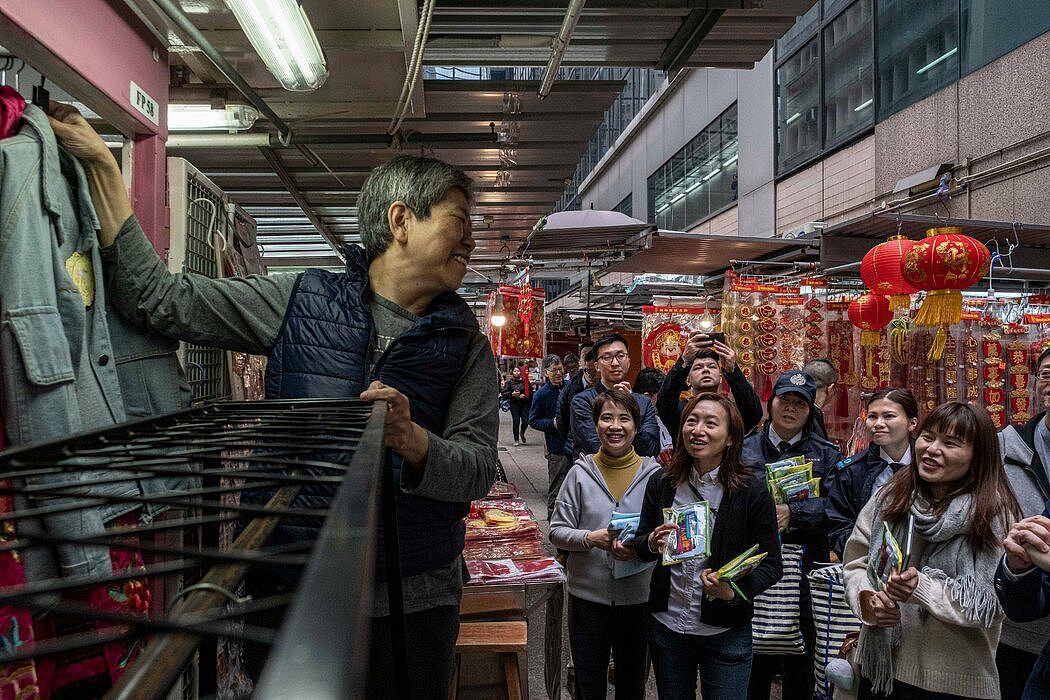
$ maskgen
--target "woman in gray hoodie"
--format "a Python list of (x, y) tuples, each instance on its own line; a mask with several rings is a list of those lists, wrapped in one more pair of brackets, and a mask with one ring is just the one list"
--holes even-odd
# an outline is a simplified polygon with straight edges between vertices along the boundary
[(576, 700), (605, 699), (607, 688), (607, 672), (610, 650), (616, 664), (616, 700), (630, 700), (644, 698), (646, 605), (649, 595), (650, 566), (638, 562), (633, 546), (624, 543), (610, 524), (613, 514), (639, 514), (647, 481), (660, 467), (654, 458), (638, 456), (632, 445), (641, 417), (638, 403), (630, 393), (610, 389), (595, 398), (592, 415), (601, 446), (598, 453), (579, 457), (568, 473), (558, 495), (550, 525), (550, 540), (556, 547), (569, 552), (566, 568), (569, 597), (569, 640), (575, 667)]

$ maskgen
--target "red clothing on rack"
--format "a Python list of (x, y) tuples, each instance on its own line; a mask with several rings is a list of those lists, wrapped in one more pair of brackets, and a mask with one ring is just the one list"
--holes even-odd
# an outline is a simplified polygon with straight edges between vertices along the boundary
[(0, 139), (9, 137), (17, 133), (22, 116), (26, 105), (25, 99), (15, 90), (9, 86), (3, 84), (0, 88)]

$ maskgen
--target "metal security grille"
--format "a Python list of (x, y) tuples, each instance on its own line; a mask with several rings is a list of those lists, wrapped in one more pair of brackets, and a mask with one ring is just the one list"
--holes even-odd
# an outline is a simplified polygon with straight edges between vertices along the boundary
[[(28, 660), (83, 658), (105, 645), (121, 645), (131, 663), (106, 698), (163, 697), (173, 687), (198, 687), (201, 696), (215, 694), (215, 641), (233, 640), (262, 649), (263, 677), (252, 697), (288, 697), (288, 685), (310, 680), (310, 697), (362, 697), (366, 668), (379, 482), (383, 464), (382, 431), (386, 408), (349, 400), (308, 400), (211, 403), (171, 415), (130, 423), (41, 446), (0, 453), (0, 502), (8, 505), (0, 515), (0, 554), (22, 562), (28, 573), (41, 557), (64, 548), (85, 546), (109, 552), (112, 572), (76, 578), (29, 578), (25, 585), (0, 588), (0, 609), (30, 611), (35, 619), (60, 620), (67, 633), (0, 648), (0, 670)], [(123, 513), (99, 531), (61, 531), (62, 515), (90, 515), (102, 511)], [(154, 590), (170, 590), (169, 600), (158, 601), (143, 591), (143, 584)], [(182, 677), (198, 653), (200, 680)], [(108, 593), (101, 608), (92, 596), (100, 587)]]
[[(183, 267), (184, 271), (197, 273), (213, 278), (219, 277), (217, 265), (213, 231), (226, 231), (226, 218), (224, 212), (224, 203), (218, 194), (199, 179), (195, 173), (191, 172), (187, 174), (186, 196), (186, 253)], [(229, 397), (225, 376), (225, 351), (187, 343), (185, 358), (187, 375), (193, 389), (193, 401), (201, 401)]]

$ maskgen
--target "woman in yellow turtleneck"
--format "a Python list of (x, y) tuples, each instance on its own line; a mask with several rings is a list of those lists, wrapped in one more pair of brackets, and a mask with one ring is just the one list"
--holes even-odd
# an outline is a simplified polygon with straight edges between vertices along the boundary
[(640, 513), (647, 479), (661, 468), (654, 458), (638, 456), (632, 445), (641, 420), (639, 404), (629, 392), (609, 390), (597, 395), (592, 410), (600, 446), (598, 453), (580, 457), (568, 473), (558, 495), (550, 524), (550, 542), (569, 553), (566, 566), (569, 597), (569, 639), (575, 665), (576, 700), (605, 699), (610, 649), (616, 665), (616, 700), (640, 699), (644, 697), (646, 603), (649, 595), (649, 568), (640, 567), (614, 572), (614, 560), (625, 561), (638, 558), (632, 546), (623, 544), (608, 527), (614, 513)]

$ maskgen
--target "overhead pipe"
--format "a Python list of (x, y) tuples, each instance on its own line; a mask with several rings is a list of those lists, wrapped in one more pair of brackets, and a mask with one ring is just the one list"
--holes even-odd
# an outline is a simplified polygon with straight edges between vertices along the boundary
[(287, 123), (276, 114), (273, 110), (209, 41), (184, 13), (175, 1), (169, 0), (154, 0), (155, 4), (170, 18), (201, 51), (223, 76), (257, 109), (277, 128), (282, 144), (287, 144), (291, 136), (291, 130)]
[(587, 0), (570, 0), (570, 2), (558, 33), (552, 41), (551, 51), (537, 94), (540, 99), (545, 99), (549, 94), (556, 79), (557, 74), (568, 48), (570, 40), (584, 8)]
[[(390, 146), (391, 138), (385, 134), (288, 134), (287, 138), (264, 132), (251, 133), (209, 133), (169, 134), (167, 144), (168, 148), (233, 148), (299, 146), (311, 145), (380, 146)], [(496, 143), (495, 137), (486, 131), (462, 134), (451, 133), (437, 134), (423, 134), (417, 133), (405, 138), (403, 142), (408, 145), (417, 144), (485, 144)]]

